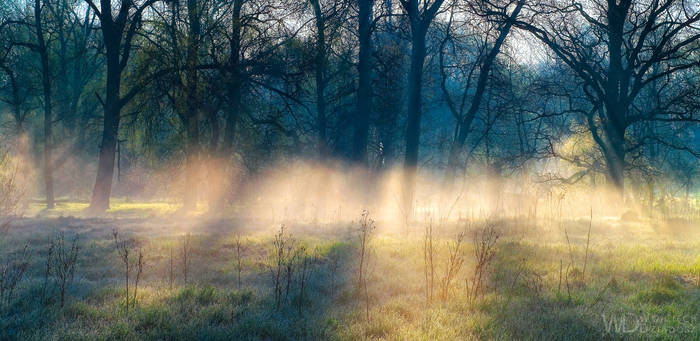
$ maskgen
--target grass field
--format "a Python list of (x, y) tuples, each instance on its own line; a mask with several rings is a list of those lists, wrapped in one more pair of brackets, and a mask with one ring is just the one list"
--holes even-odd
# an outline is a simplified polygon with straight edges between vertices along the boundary
[[(18, 220), (0, 242), (2, 265), (10, 275), (19, 263), (28, 267), (10, 297), (6, 288), (0, 310), (0, 340), (188, 340), (385, 339), (394, 340), (631, 339), (700, 340), (700, 230), (690, 222), (672, 224), (645, 220), (625, 221), (616, 218), (570, 219), (559, 222), (504, 220), (433, 226), (433, 239), (427, 240), (424, 225), (392, 230), (379, 220), (369, 233), (364, 254), (359, 220), (329, 224), (286, 222), (283, 236), (279, 237), (280, 222), (201, 216), (178, 216), (174, 204), (117, 202), (104, 218), (79, 217), (84, 204), (64, 202), (52, 211), (33, 210), (31, 217)], [(46, 275), (47, 256), (53, 239), (55, 259), (57, 236), (63, 235), (66, 255), (75, 235), (79, 249), (73, 275), (66, 283), (64, 307), (60, 306), (60, 283), (55, 268)], [(479, 246), (473, 242), (474, 233), (489, 224), (500, 236), (495, 242), (492, 259), (483, 264), (483, 289), (472, 295)], [(125, 266), (113, 235), (115, 228), (129, 254), (131, 304), (125, 300)], [(463, 263), (444, 286), (451, 253), (463, 258)], [(434, 294), (427, 289), (431, 277), (425, 250), (431, 240)], [(143, 256), (138, 288), (134, 294), (139, 249)], [(455, 235), (466, 228), (465, 236), (458, 248)], [(280, 259), (275, 241), (285, 241)], [(19, 256), (27, 244), (27, 256)], [(360, 282), (360, 261), (364, 280)]]

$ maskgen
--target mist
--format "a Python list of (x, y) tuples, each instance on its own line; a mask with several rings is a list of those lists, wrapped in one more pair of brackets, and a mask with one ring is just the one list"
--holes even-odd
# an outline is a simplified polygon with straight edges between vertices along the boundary
[(700, 10), (697, 1), (675, 0), (299, 0), (74, 0), (0, 0), (0, 340), (501, 340), (700, 339)]

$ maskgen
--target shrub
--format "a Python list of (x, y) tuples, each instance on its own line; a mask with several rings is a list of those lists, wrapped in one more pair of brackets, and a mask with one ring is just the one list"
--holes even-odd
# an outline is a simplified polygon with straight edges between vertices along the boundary
[[(114, 229), (113, 232), (113, 238), (120, 259), (125, 269), (124, 275), (125, 283), (125, 305), (127, 313), (128, 313), (130, 305), (134, 307), (137, 297), (139, 280), (140, 280), (143, 270), (145, 264), (142, 250), (134, 239), (125, 240), (120, 238), (118, 234), (118, 230)], [(130, 288), (130, 273), (133, 269), (136, 273), (132, 281), (133, 283), (133, 297), (132, 299)]]
[[(275, 235), (273, 243), (273, 248), (269, 256), (269, 261), (267, 265), (273, 280), (273, 287), (275, 300), (277, 310), (281, 307), (283, 302), (287, 299), (291, 285), (292, 278), (295, 264), (298, 253), (296, 245), (296, 240), (290, 235), (285, 233), (285, 225), (281, 225), (279, 230)], [(286, 280), (286, 291), (284, 288)]]
[(462, 248), (463, 248), (463, 242), (466, 234), (462, 231), (456, 235), (453, 241), (447, 241), (448, 257), (445, 266), (445, 271), (440, 281), (440, 297), (443, 301), (447, 299), (452, 283), (459, 273), (465, 260)]
[(242, 239), (241, 235), (237, 233), (235, 236), (235, 265), (237, 273), (237, 283), (239, 290), (241, 287), (241, 279), (242, 267), (243, 253), (245, 250), (245, 244), (244, 246), (245, 241)]
[(44, 281), (44, 285), (42, 289), (42, 297), (46, 297), (52, 290), (48, 288), (48, 280), (50, 276), (53, 280), (53, 288), (57, 289), (60, 297), (60, 306), (64, 308), (66, 288), (73, 282), (79, 252), (78, 239), (78, 235), (75, 235), (69, 246), (66, 242), (63, 233), (59, 233), (56, 237), (49, 240), (49, 249), (47, 255)]
[(496, 223), (492, 222), (487, 222), (483, 227), (479, 228), (474, 231), (472, 240), (474, 249), (475, 267), (473, 275), (471, 279), (471, 286), (467, 280), (467, 295), (470, 301), (474, 301), (478, 297), (483, 294), (484, 289), (483, 287), (485, 278), (488, 274), (489, 268), (495, 256), (497, 243), (501, 235), (500, 231), (496, 227)]
[(192, 239), (190, 232), (182, 236), (182, 256), (181, 254), (182, 266), (184, 284), (187, 285), (188, 283), (188, 276), (189, 266), (191, 259), (192, 247), (191, 243)]
[(376, 228), (374, 220), (369, 218), (369, 213), (367, 210), (363, 210), (360, 220), (359, 225), (359, 266), (357, 288), (359, 293), (364, 296), (366, 312), (366, 319), (369, 323), (369, 317), (370, 304), (368, 288), (368, 268), (370, 260), (370, 245), (374, 232)]
[(29, 261), (30, 255), (28, 245), (25, 244), (21, 251), (7, 255), (6, 259), (0, 266), (0, 300), (6, 304), (10, 304), (14, 296), (13, 296), (18, 286), (22, 281), (30, 265)]

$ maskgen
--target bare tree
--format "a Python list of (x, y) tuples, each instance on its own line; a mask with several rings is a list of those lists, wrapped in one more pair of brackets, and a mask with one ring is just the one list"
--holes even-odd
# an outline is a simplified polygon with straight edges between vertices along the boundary
[[(462, 90), (459, 97), (455, 99), (447, 87), (447, 83), (449, 67), (445, 63), (445, 50), (449, 42), (453, 45), (452, 50), (456, 52), (454, 45), (461, 43), (452, 41), (452, 28), (454, 17), (454, 9), (452, 10), (440, 48), (439, 59), (441, 74), (441, 88), (448, 107), (456, 121), (454, 139), (449, 150), (446, 181), (450, 182), (460, 164), (459, 157), (462, 152), (473, 122), (481, 105), (489, 81), (491, 70), (511, 29), (513, 22), (518, 16), (524, 4), (523, 0), (510, 0), (499, 3), (491, 2), (468, 2), (472, 14), (484, 21), (489, 28), (485, 33), (478, 49), (478, 53), (472, 63), (467, 63), (467, 67), (461, 73), (464, 77)], [(494, 23), (489, 23), (490, 18), (496, 17), (490, 12), (497, 12), (505, 18)], [(458, 62), (456, 67), (461, 68), (465, 67)], [(476, 76), (476, 83), (472, 85), (472, 79)], [(474, 48), (467, 45), (467, 49)], [(467, 20), (472, 18), (467, 16)]]
[[(607, 0), (577, 1), (554, 0), (545, 2), (533, 2), (526, 5), (525, 15), (514, 21), (514, 25), (529, 32), (548, 47), (554, 55), (567, 65), (580, 81), (592, 108), (580, 112), (587, 122), (591, 135), (605, 158), (607, 181), (622, 193), (627, 152), (632, 148), (627, 134), (631, 126), (644, 121), (675, 122), (700, 122), (695, 110), (687, 110), (688, 101), (696, 91), (695, 87), (659, 87), (660, 100), (651, 107), (640, 107), (638, 103), (640, 92), (660, 80), (669, 84), (673, 81), (684, 81), (683, 72), (699, 65), (700, 61), (695, 56), (700, 50), (700, 8), (688, 1), (667, 0), (637, 1), (629, 0), (611, 1)], [(659, 137), (641, 138), (644, 143)]]

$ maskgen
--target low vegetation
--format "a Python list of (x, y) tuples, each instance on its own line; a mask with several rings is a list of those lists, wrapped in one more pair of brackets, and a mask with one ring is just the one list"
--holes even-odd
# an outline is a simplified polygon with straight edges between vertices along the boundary
[[(18, 221), (3, 246), (0, 340), (118, 340), (340, 339), (697, 339), (700, 335), (700, 245), (696, 237), (676, 239), (666, 235), (664, 242), (630, 238), (617, 242), (631, 227), (578, 220), (562, 221), (569, 236), (537, 230), (513, 233), (518, 221), (494, 220), (435, 224), (424, 233), (395, 234), (366, 212), (343, 234), (340, 226), (319, 228), (298, 223), (271, 228), (227, 220), (193, 220), (183, 224), (182, 218), (130, 218), (134, 223), (117, 231), (109, 229), (122, 221), (73, 218), (25, 219)], [(435, 292), (427, 296), (427, 289), (432, 272)], [(169, 233), (153, 234), (170, 226)]]

